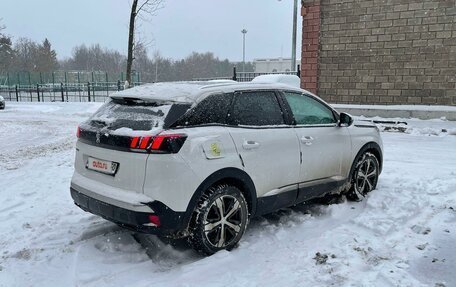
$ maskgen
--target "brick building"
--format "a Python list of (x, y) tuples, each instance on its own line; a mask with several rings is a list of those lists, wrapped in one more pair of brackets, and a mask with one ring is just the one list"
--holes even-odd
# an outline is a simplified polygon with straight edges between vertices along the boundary
[(302, 87), (316, 93), (327, 101), (334, 103), (378, 104), (415, 104), (456, 105), (456, 0), (302, 0), (303, 32), (302, 55)]

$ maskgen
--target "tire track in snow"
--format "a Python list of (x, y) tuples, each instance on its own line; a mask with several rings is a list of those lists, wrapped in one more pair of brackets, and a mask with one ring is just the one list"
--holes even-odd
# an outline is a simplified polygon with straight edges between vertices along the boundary
[(25, 161), (33, 159), (40, 157), (44, 157), (74, 148), (75, 144), (75, 139), (72, 137), (67, 137), (57, 141), (49, 143), (44, 144), (25, 147), (12, 152), (6, 152), (0, 153), (0, 168), (8, 170), (12, 170), (20, 168), (21, 166), (25, 164)]

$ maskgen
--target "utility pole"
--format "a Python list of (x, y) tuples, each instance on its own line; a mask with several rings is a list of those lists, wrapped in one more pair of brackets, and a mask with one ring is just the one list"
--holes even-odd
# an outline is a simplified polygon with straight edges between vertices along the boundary
[(298, 0), (294, 0), (293, 19), (293, 26), (292, 45), (292, 54), (291, 67), (291, 71), (295, 71), (296, 69), (296, 51), (297, 31), (297, 20)]
[(158, 81), (158, 60), (156, 60), (155, 67), (155, 83), (159, 82)]
[(249, 32), (245, 29), (244, 29), (242, 30), (241, 31), (242, 35), (243, 33), (243, 72), (245, 72), (245, 38), (247, 32)]

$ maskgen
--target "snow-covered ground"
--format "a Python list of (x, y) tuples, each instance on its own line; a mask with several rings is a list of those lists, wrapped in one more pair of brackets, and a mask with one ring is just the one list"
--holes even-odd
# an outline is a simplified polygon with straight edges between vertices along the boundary
[(72, 170), (76, 126), (100, 105), (95, 103), (7, 103), (7, 109), (0, 113), (0, 286), (331, 286), (456, 286), (456, 127), (456, 123), (440, 120), (409, 120), (405, 133), (384, 132), (384, 168), (377, 189), (363, 202), (293, 207), (252, 221), (239, 247), (231, 252), (220, 252), (210, 257), (205, 258), (182, 246), (174, 248), (159, 241), (154, 237), (143, 237), (140, 245), (130, 233), (109, 222), (84, 212), (73, 204), (69, 192), (69, 186)]

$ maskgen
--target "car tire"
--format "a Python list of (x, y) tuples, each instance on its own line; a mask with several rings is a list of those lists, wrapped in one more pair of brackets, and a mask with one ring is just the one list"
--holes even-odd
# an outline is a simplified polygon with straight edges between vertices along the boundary
[(220, 250), (231, 250), (238, 244), (246, 229), (248, 222), (248, 207), (245, 198), (240, 190), (236, 187), (223, 184), (212, 187), (202, 196), (194, 213), (193, 220), (190, 229), (190, 245), (197, 251), (206, 255), (211, 255)]
[(354, 163), (355, 165), (351, 177), (351, 185), (348, 191), (346, 196), (348, 200), (355, 201), (362, 201), (368, 193), (375, 189), (377, 185), (379, 173), (379, 162), (376, 156), (370, 152), (366, 152), (357, 157)]

